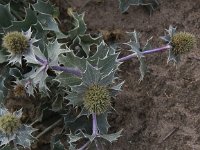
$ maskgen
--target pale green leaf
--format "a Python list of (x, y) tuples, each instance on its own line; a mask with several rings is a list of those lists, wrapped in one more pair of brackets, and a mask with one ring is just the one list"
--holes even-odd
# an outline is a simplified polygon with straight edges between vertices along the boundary
[(84, 81), (82, 82), (89, 86), (95, 84), (99, 82), (100, 78), (100, 70), (92, 66), (91, 64), (87, 62), (86, 65), (86, 70), (83, 74), (82, 80)]
[(117, 141), (120, 136), (121, 138), (121, 132), (124, 130), (121, 130), (116, 133), (110, 134), (104, 134), (99, 136), (107, 140), (112, 143), (112, 142)]
[(80, 14), (78, 14), (74, 12), (73, 14), (72, 12), (72, 16), (74, 19), (74, 29), (70, 30), (68, 33), (70, 38), (73, 39), (77, 37), (79, 35), (83, 35), (86, 31), (87, 28), (85, 23), (84, 20), (84, 13), (79, 15)]

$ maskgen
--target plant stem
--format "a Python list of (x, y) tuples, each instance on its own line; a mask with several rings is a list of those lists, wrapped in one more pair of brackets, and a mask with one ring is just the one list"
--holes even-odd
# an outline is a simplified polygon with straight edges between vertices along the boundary
[(92, 135), (97, 136), (98, 135), (97, 122), (96, 113), (94, 113), (92, 114), (93, 124), (93, 131)]
[[(81, 69), (80, 71), (78, 68), (67, 67), (61, 66), (49, 66), (49, 68), (51, 68), (53, 70), (62, 71), (66, 73), (70, 73), (79, 77), (83, 76), (82, 75)], [(160, 52), (170, 49), (172, 47), (169, 45), (167, 45), (163, 47), (150, 50), (147, 50), (140, 53), (144, 54), (149, 54), (153, 53)], [(117, 61), (121, 62), (125, 62), (124, 61), (132, 59), (133, 57), (137, 57), (137, 55), (138, 54), (134, 53), (132, 54), (131, 54), (127, 56), (117, 59)], [(42, 64), (47, 65), (48, 62), (47, 61), (40, 58), (41, 57), (36, 56), (36, 59)]]
[[(170, 49), (172, 47), (169, 45), (167, 45), (163, 47), (150, 50), (147, 50), (140, 53), (144, 54), (149, 54), (163, 51)], [(133, 58), (134, 57), (138, 56), (136, 55), (138, 54), (134, 53), (129, 55), (118, 59), (119, 62), (122, 62)]]
[(78, 69), (73, 68), (69, 67), (57, 66), (50, 66), (51, 69), (59, 71), (62, 71), (66, 73), (70, 73), (80, 77), (82, 74), (80, 70)]
[(37, 60), (38, 61), (42, 64), (46, 65), (47, 61), (46, 61), (35, 55), (35, 57)]
[[(92, 136), (94, 136), (94, 140), (96, 136), (97, 137), (98, 136), (98, 132), (97, 123), (96, 113), (93, 113), (92, 116), (92, 122), (93, 126), (92, 131)], [(90, 143), (90, 141), (89, 141), (86, 143), (80, 148), (77, 150), (84, 150)], [(96, 145), (96, 142), (95, 143)], [(97, 146), (97, 148), (98, 148), (98, 147)]]
[(45, 134), (56, 126), (62, 122), (62, 118), (60, 119), (47, 128), (35, 137), (37, 138), (37, 139), (41, 137), (41, 136)]
[[(66, 73), (70, 73), (80, 77), (82, 73), (81, 72), (79, 69), (77, 69), (70, 67), (56, 66), (50, 66), (48, 67), (54, 70), (61, 71), (62, 71)], [(37, 56), (35, 56), (39, 63), (40, 61), (41, 65), (47, 65), (48, 64), (47, 60), (44, 60)]]

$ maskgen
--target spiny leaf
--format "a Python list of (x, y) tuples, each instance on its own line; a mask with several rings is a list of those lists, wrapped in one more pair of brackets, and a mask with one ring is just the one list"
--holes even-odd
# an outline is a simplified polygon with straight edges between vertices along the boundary
[(112, 71), (107, 75), (103, 76), (99, 82), (99, 84), (104, 86), (107, 85), (112, 84), (115, 78), (114, 75), (115, 75), (115, 71), (114, 70)]
[(68, 33), (70, 38), (73, 39), (77, 37), (79, 35), (83, 35), (86, 31), (87, 28), (85, 23), (84, 20), (84, 13), (79, 15), (80, 14), (78, 14), (74, 12), (72, 13), (71, 14), (74, 19), (74, 29), (70, 30)]
[(57, 37), (57, 39), (67, 38), (67, 36), (62, 33), (59, 28), (57, 23), (53, 17), (51, 15), (47, 14), (39, 13), (37, 16), (38, 20), (40, 23), (43, 29), (43, 30), (50, 31), (54, 31), (56, 33)]
[(44, 2), (43, 0), (39, 0), (34, 4), (32, 5), (35, 10), (41, 13), (43, 13), (53, 15), (55, 11), (55, 6), (52, 5), (48, 2)]
[[(165, 36), (161, 36), (160, 38), (167, 44), (171, 44), (172, 37), (173, 37), (176, 32), (176, 28), (174, 28), (174, 27), (170, 25), (169, 28), (170, 29), (166, 29), (167, 33)], [(171, 61), (175, 62), (173, 63), (178, 63), (180, 60), (180, 55), (177, 55), (173, 54), (172, 49), (173, 48), (169, 49), (169, 51), (167, 63), (169, 63)]]
[(89, 56), (90, 50), (91, 45), (95, 45), (93, 44), (97, 45), (100, 44), (100, 43), (102, 39), (101, 37), (94, 38), (90, 36), (92, 35), (89, 34), (85, 34), (83, 35), (79, 35), (79, 40), (80, 38), (79, 43), (82, 47), (82, 48), (86, 54), (88, 56)]
[(52, 17), (51, 15), (45, 14), (38, 14), (38, 16), (37, 16), (39, 21), (41, 24), (43, 28), (43, 30), (50, 30), (51, 31), (60, 32), (60, 31), (56, 22)]
[(144, 51), (150, 48), (151, 47), (150, 42), (152, 38), (148, 39), (144, 47), (142, 49), (139, 41), (139, 35), (140, 37), (139, 32), (138, 34), (135, 30), (134, 32), (131, 32), (127, 33), (131, 36), (131, 40), (127, 43), (124, 44), (131, 46), (129, 47), (131, 47), (131, 51), (136, 54), (137, 57), (140, 62), (140, 68), (139, 66), (140, 74), (141, 75), (139, 81), (142, 81), (147, 71), (147, 67), (145, 63), (144, 57), (142, 53), (142, 51)]
[(0, 28), (3, 27), (5, 28), (10, 26), (12, 24), (11, 20), (12, 22), (13, 18), (10, 12), (10, 5), (9, 4), (5, 5), (1, 5), (0, 3), (0, 19), (1, 17), (0, 22)]
[(112, 143), (112, 142), (117, 141), (117, 139), (121, 136), (121, 132), (124, 130), (121, 130), (116, 133), (110, 134), (104, 134), (99, 136), (107, 140)]
[(72, 86), (81, 84), (81, 79), (71, 74), (61, 73), (60, 74), (56, 76), (55, 80), (59, 82), (60, 83), (59, 86), (64, 87)]
[(116, 85), (110, 88), (111, 92), (111, 96), (114, 97), (118, 94), (119, 91), (121, 91), (122, 86), (124, 83), (124, 81), (120, 82), (122, 83), (119, 83)]
[(172, 61), (172, 62), (176, 63), (180, 62), (180, 55), (174, 55), (171, 49), (169, 49), (169, 52), (167, 62), (168, 63)]
[(20, 130), (17, 135), (15, 140), (14, 141), (15, 143), (20, 145), (24, 147), (25, 149), (25, 147), (30, 148), (31, 144), (31, 143), (34, 139), (32, 135), (31, 136), (32, 132), (36, 131), (37, 130), (31, 127), (32, 126), (25, 125), (23, 124), (21, 128), (20, 129)]
[(67, 52), (67, 50), (63, 49), (61, 49), (61, 44), (59, 44), (57, 40), (53, 41), (55, 42), (49, 43), (48, 44), (46, 47), (48, 55), (48, 57), (49, 65), (53, 66), (54, 65), (58, 65), (58, 56), (62, 53)]
[(33, 84), (38, 85), (40, 90), (48, 90), (48, 88), (46, 84), (46, 78), (48, 77), (47, 72), (47, 68), (48, 70), (47, 66), (40, 66), (42, 67), (37, 67), (33, 69), (33, 72), (31, 76), (30, 75), (31, 80), (32, 78)]
[(116, 54), (110, 55), (105, 58), (101, 59), (99, 59), (98, 64), (98, 68), (100, 68), (100, 70), (101, 74), (106, 75), (107, 75), (112, 71), (116, 69), (117, 69), (117, 68), (119, 65), (120, 64), (117, 60), (119, 54), (117, 52)]
[(81, 106), (83, 103), (83, 96), (84, 95), (73, 92), (72, 92), (68, 93), (69, 94), (65, 97), (68, 101), (69, 100), (68, 106), (69, 105), (73, 105), (74, 107), (77, 106)]
[(80, 58), (76, 56), (75, 56), (73, 52), (67, 52), (66, 55), (60, 55), (59, 58), (59, 62), (65, 66), (68, 67), (72, 67), (80, 69), (82, 71), (84, 71), (86, 67), (86, 59), (84, 58)]
[(97, 49), (95, 53), (90, 57), (89, 58), (88, 60), (94, 62), (95, 61), (96, 62), (95, 65), (100, 57), (102, 59), (105, 58), (108, 54), (109, 48), (107, 44), (103, 41), (97, 46)]
[(33, 25), (33, 26), (36, 30), (35, 34), (35, 38), (38, 39), (38, 42), (35, 43), (38, 45), (35, 45), (40, 47), (40, 49), (45, 49), (46, 47), (45, 42), (46, 44), (48, 40), (47, 39), (47, 35), (49, 31), (43, 30), (41, 23), (38, 21), (37, 24)]
[(26, 16), (24, 20), (22, 21), (12, 21), (12, 25), (10, 27), (3, 29), (8, 32), (9, 31), (16, 31), (16, 30), (21, 32), (22, 30), (24, 31), (28, 31), (29, 28), (33, 25), (37, 23), (37, 18), (34, 11), (29, 8), (25, 9), (26, 11)]
[(172, 38), (176, 31), (176, 27), (175, 29), (172, 25), (170, 25), (168, 30), (167, 28), (166, 30), (170, 36)]
[(130, 6), (131, 5), (135, 5), (139, 6), (140, 5), (147, 6), (147, 9), (148, 7), (150, 11), (154, 10), (157, 5), (159, 5), (158, 1), (156, 0), (147, 0), (149, 1), (145, 0), (147, 1), (143, 0), (119, 0), (119, 7), (121, 11), (121, 13), (123, 13), (127, 11)]
[(106, 112), (102, 114), (97, 116), (97, 125), (100, 132), (100, 134), (107, 134), (108, 130), (110, 126), (107, 119), (108, 115), (108, 112)]
[(100, 70), (94, 67), (88, 62), (86, 64), (86, 70), (83, 75), (83, 78), (82, 79), (85, 84), (90, 85), (94, 84), (99, 82), (100, 78)]

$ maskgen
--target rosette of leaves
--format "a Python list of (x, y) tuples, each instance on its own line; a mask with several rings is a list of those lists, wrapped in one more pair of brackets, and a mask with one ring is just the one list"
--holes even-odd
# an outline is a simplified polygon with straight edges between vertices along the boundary
[(146, 6), (150, 11), (150, 12), (156, 9), (154, 8), (157, 7), (159, 4), (157, 0), (119, 0), (119, 7), (121, 11), (121, 13), (123, 13), (127, 11), (130, 6), (130, 5), (134, 5), (139, 6), (139, 5)]
[(144, 47), (142, 47), (139, 40), (140, 36), (141, 35), (137, 32), (135, 31), (133, 32), (128, 32), (128, 33), (131, 38), (129, 42), (127, 43), (123, 43), (131, 47), (131, 50), (129, 51), (133, 52), (133, 54), (137, 56), (137, 57), (140, 62), (139, 71), (140, 69), (140, 79), (139, 79), (140, 81), (143, 80), (144, 77), (147, 71), (147, 67), (145, 63), (145, 59), (144, 59), (145, 57), (143, 53), (141, 53), (147, 50), (151, 49), (150, 41), (152, 40), (152, 36), (151, 38), (147, 40), (146, 45), (145, 43)]
[[(107, 120), (107, 116), (112, 107), (111, 105), (111, 101), (121, 89), (123, 82), (119, 83), (116, 83), (116, 80), (120, 80), (114, 75), (118, 69), (120, 62), (117, 61), (118, 53), (116, 53), (102, 42), (98, 47), (98, 49), (94, 55), (87, 60), (86, 64), (86, 68), (81, 77), (81, 83), (78, 85), (71, 86), (70, 85), (71, 89), (68, 94), (65, 98), (69, 101), (68, 105), (72, 105), (76, 108), (81, 108), (82, 111), (80, 113), (74, 120), (70, 122), (66, 117), (65, 121), (67, 127), (68, 126), (73, 132), (69, 134), (71, 149), (75, 148), (75, 143), (81, 139), (85, 138), (89, 139), (89, 143), (92, 143), (101, 139), (105, 139), (111, 142), (115, 141), (120, 135), (121, 131), (117, 133), (111, 134), (107, 134), (109, 126)], [(90, 117), (91, 113), (97, 115), (97, 130), (98, 128), (97, 134), (90, 135), (90, 131), (87, 130), (88, 126), (91, 126), (92, 122), (89, 118), (85, 117), (86, 116)], [(81, 119), (84, 123), (80, 123)], [(83, 131), (89, 131), (87, 133)], [(84, 125), (81, 127), (79, 126)]]
[(180, 60), (180, 56), (183, 54), (190, 52), (196, 45), (196, 39), (194, 35), (190, 33), (186, 32), (176, 32), (176, 28), (169, 26), (169, 28), (167, 31), (166, 29), (167, 33), (166, 35), (161, 37), (162, 40), (167, 44), (171, 46), (171, 48), (169, 50), (168, 61), (166, 62), (174, 61), (172, 62), (178, 63)]
[(12, 113), (9, 112), (6, 108), (2, 107), (0, 109), (0, 146), (4, 146), (8, 145), (11, 141), (14, 143), (14, 149), (18, 149), (17, 146), (17, 145), (21, 146), (25, 148), (30, 148), (32, 141), (33, 143), (34, 137), (30, 134), (33, 134), (31, 133), (37, 130), (28, 125), (24, 124), (21, 123), (20, 119), (22, 115), (22, 109), (19, 110)]

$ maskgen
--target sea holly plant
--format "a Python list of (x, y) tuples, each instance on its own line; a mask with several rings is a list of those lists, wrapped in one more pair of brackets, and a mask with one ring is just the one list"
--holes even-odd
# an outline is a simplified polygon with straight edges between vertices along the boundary
[(31, 144), (31, 143), (34, 139), (32, 135), (31, 136), (32, 132), (36, 131), (37, 130), (28, 125), (24, 124), (21, 123), (20, 119), (22, 116), (22, 109), (19, 110), (12, 113), (9, 112), (6, 108), (2, 107), (0, 109), (0, 146), (5, 146), (11, 142), (12, 140), (13, 144), (13, 149), (18, 149), (17, 145), (19, 145), (25, 148), (30, 148)]
[[(70, 101), (69, 104), (71, 104), (75, 107), (82, 106), (82, 110), (80, 115), (78, 116), (84, 115), (88, 116), (92, 115), (92, 120), (93, 124), (92, 129), (92, 135), (89, 135), (85, 133), (80, 129), (78, 129), (74, 136), (71, 134), (69, 135), (71, 147), (73, 146), (74, 142), (76, 142), (82, 138), (86, 138), (89, 140), (86, 145), (85, 145), (79, 149), (83, 149), (83, 147), (88, 147), (89, 144), (93, 142), (98, 138), (102, 138), (107, 140), (111, 142), (115, 141), (117, 138), (121, 136), (121, 130), (117, 133), (111, 134), (107, 134), (108, 129), (104, 129), (107, 125), (107, 121), (97, 122), (98, 118), (102, 118), (102, 115), (107, 117), (107, 113), (112, 109), (111, 102), (111, 98), (116, 96), (117, 92), (121, 90), (121, 86), (123, 85), (123, 82), (116, 84), (115, 81), (116, 79), (115, 74), (116, 70), (114, 66), (118, 66), (119, 64), (120, 63), (116, 61), (116, 59), (118, 55), (115, 54), (115, 59), (110, 59), (110, 63), (107, 62), (106, 58), (105, 58), (99, 62), (98, 63), (96, 67), (93, 66), (89, 63), (86, 64), (86, 69), (82, 76), (82, 83), (79, 85), (73, 86), (71, 87), (72, 91), (68, 94), (66, 98)], [(107, 68), (113, 68), (109, 73), (106, 72)], [(106, 123), (103, 128), (101, 127), (103, 122)]]
[[(70, 10), (69, 15), (73, 21), (69, 31), (64, 34), (60, 30), (55, 18), (56, 8), (47, 1), (38, 0), (34, 3), (30, 3), (21, 1), (12, 1), (9, 3), (6, 1), (0, 1), (0, 44), (0, 62), (2, 66), (0, 80), (0, 102), (1, 102), (0, 115), (0, 148), (5, 148), (9, 147), (17, 149), (31, 149), (31, 142), (39, 142), (41, 137), (46, 134), (56, 126), (60, 126), (63, 130), (58, 135), (52, 136), (51, 145), (51, 150), (76, 149), (82, 150), (87, 149), (98, 149), (107, 141), (111, 143), (119, 139), (122, 134), (122, 129), (115, 133), (110, 133), (108, 120), (109, 114), (115, 111), (112, 104), (119, 92), (122, 92), (124, 80), (119, 78), (120, 64), (138, 57), (140, 63), (139, 70), (141, 74), (140, 82), (145, 78), (145, 74), (148, 68), (145, 62), (146, 55), (164, 51), (169, 51), (168, 62), (173, 60), (176, 64), (181, 60), (180, 56), (189, 52), (195, 47), (196, 41), (193, 34), (185, 32), (176, 32), (176, 28), (171, 26), (166, 31), (166, 35), (161, 37), (164, 41), (164, 46), (158, 48), (152, 49), (150, 44), (153, 38), (148, 39), (144, 46), (140, 44), (140, 34), (136, 31), (128, 33), (130, 40), (124, 44), (129, 46), (131, 54), (123, 57), (119, 56), (120, 53), (117, 48), (105, 43), (102, 37), (97, 34), (94, 36), (87, 33), (87, 27), (84, 21), (84, 14), (79, 14)], [(34, 118), (29, 118), (29, 125), (26, 125), (22, 118), (22, 109), (10, 112), (6, 107), (7, 98), (12, 91), (13, 96), (22, 100), (27, 98), (37, 99), (38, 104), (35, 108), (42, 113), (37, 112)], [(46, 119), (54, 118), (54, 114), (57, 120), (52, 124), (48, 124), (48, 127), (43, 131), (36, 131), (37, 124), (42, 125)], [(14, 7), (13, 3), (19, 4), (23, 4), (22, 10)], [(136, 1), (126, 1), (132, 4)], [(139, 3), (145, 1), (137, 1)]]

